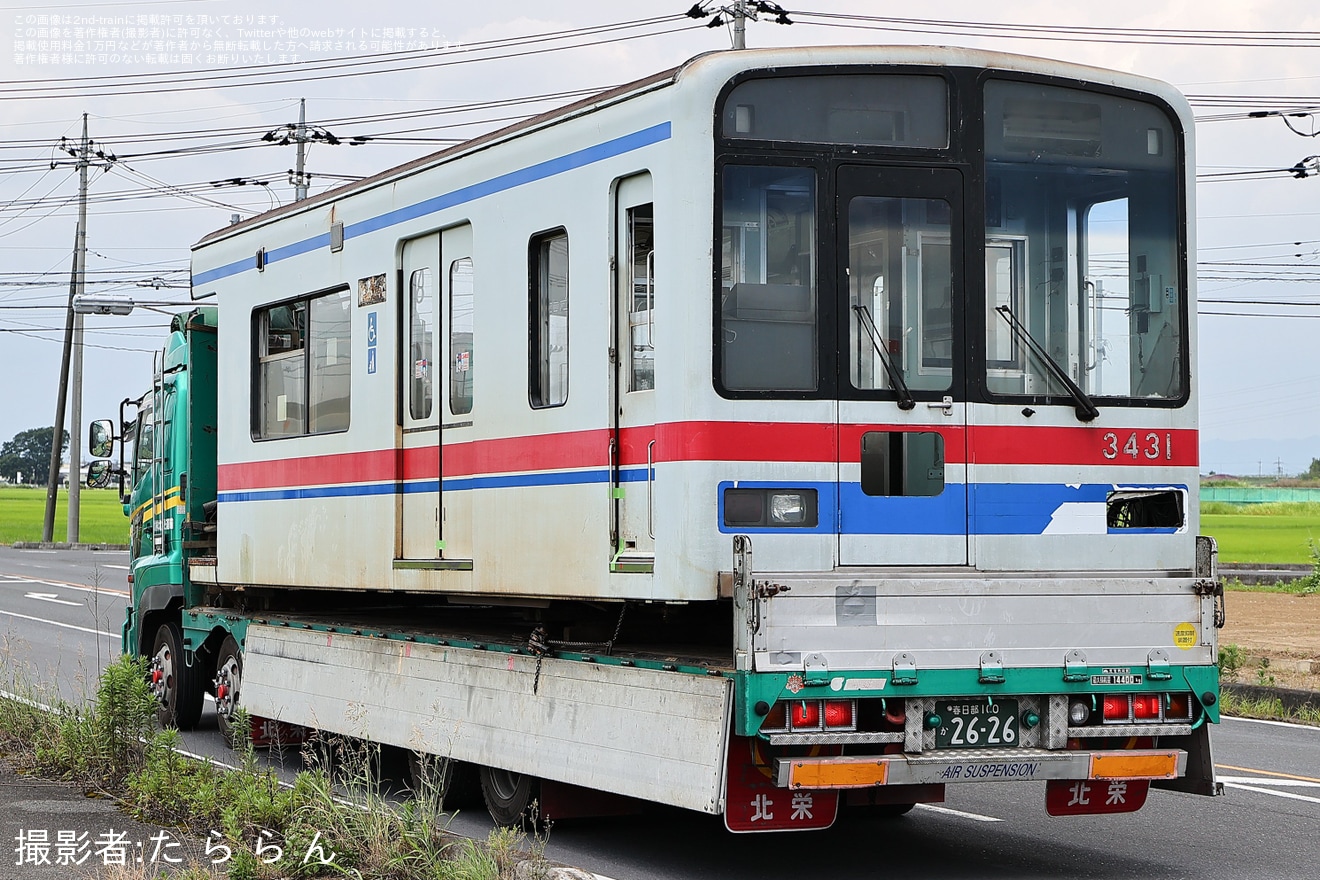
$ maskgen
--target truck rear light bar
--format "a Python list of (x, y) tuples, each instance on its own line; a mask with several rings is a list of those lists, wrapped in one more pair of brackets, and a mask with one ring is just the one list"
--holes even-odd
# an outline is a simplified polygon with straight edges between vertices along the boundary
[(795, 699), (772, 705), (760, 728), (761, 734), (824, 732), (851, 732), (857, 730), (857, 709), (856, 700), (837, 700)]
[[(1190, 694), (1148, 693), (1132, 694), (1106, 694), (1101, 701), (1101, 725), (1183, 723), (1193, 721), (1193, 708)], [(1086, 711), (1085, 701), (1074, 699), (1069, 719), (1075, 722), (1078, 716), (1089, 715)]]

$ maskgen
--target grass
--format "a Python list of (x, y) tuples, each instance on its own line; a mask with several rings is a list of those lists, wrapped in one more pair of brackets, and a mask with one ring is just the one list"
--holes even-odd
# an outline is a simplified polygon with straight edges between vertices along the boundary
[[(424, 779), (410, 798), (398, 804), (384, 795), (379, 747), (353, 740), (331, 739), (305, 754), (307, 768), (287, 785), (258, 763), (250, 746), (240, 749), (237, 769), (179, 754), (179, 733), (155, 728), (155, 702), (145, 682), (143, 660), (123, 657), (104, 672), (95, 699), (85, 707), (59, 702), (47, 710), (30, 691), (18, 699), (0, 698), (0, 753), (19, 770), (70, 780), (116, 799), (139, 820), (179, 831), (169, 837), (179, 843), (173, 854), (188, 859), (172, 872), (177, 880), (214, 877), (207, 865), (224, 855), (222, 876), (235, 880), (285, 880), (308, 877), (352, 877), (361, 880), (502, 880), (544, 874), (544, 838), (506, 829), (493, 831), (484, 842), (448, 834), (440, 788)], [(155, 866), (121, 869), (114, 880), (156, 880)]]
[[(41, 541), (46, 499), (46, 488), (11, 486), (0, 486), (0, 544)], [(116, 489), (83, 489), (80, 493), (79, 541), (87, 543), (127, 544), (128, 539), (128, 519), (124, 515)], [(58, 492), (53, 534), (54, 541), (64, 541), (66, 537), (68, 491), (62, 487)]]
[(1219, 561), (1230, 563), (1312, 563), (1311, 541), (1320, 535), (1320, 504), (1306, 503), (1287, 503), (1248, 505), (1231, 505), (1215, 502), (1201, 505), (1201, 533), (1215, 537), (1219, 546)]
[(1278, 697), (1257, 699), (1241, 697), (1227, 691), (1222, 691), (1220, 697), (1220, 710), (1223, 715), (1236, 717), (1286, 721), (1320, 727), (1320, 708), (1305, 706), (1295, 713), (1288, 712)]

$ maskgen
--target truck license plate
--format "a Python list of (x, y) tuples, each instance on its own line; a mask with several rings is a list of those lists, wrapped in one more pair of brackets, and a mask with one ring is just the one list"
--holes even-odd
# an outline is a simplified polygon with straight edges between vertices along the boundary
[(1016, 747), (1019, 743), (1018, 718), (1018, 701), (994, 699), (993, 703), (983, 700), (936, 701), (934, 709), (942, 721), (936, 731), (936, 748), (977, 748)]

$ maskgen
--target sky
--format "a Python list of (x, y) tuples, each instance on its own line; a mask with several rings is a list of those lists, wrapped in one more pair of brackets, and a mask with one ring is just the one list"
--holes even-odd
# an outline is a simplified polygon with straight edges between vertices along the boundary
[[(105, 155), (89, 172), (87, 291), (125, 293), (140, 301), (186, 301), (190, 246), (210, 231), (291, 200), (294, 149), (261, 139), (297, 119), (299, 99), (306, 99), (308, 120), (341, 141), (313, 143), (307, 154), (313, 194), (589, 94), (664, 69), (702, 52), (730, 48), (730, 29), (680, 17), (693, 0), (462, 3), (324, 0), (153, 0), (71, 3), (0, 0), (0, 372), (0, 440), (53, 422), (76, 216), (77, 173), (65, 148), (78, 141), (84, 112), (95, 148)], [(788, 27), (765, 20), (748, 23), (747, 46), (848, 44), (943, 44), (1021, 53), (1113, 68), (1166, 80), (1189, 96), (1197, 116), (1199, 310), (1202, 472), (1296, 473), (1320, 455), (1320, 173), (1297, 179), (1287, 169), (1316, 160), (1320, 109), (1320, 8), (1297, 0), (1066, 3), (1025, 1), (992, 8), (969, 0), (926, 0), (922, 20), (868, 20), (903, 8), (861, 0), (796, 0)], [(169, 317), (139, 308), (131, 316), (86, 318), (82, 420), (115, 416), (119, 400), (142, 393)], [(1250, 112), (1280, 110), (1302, 115), (1250, 118)]]

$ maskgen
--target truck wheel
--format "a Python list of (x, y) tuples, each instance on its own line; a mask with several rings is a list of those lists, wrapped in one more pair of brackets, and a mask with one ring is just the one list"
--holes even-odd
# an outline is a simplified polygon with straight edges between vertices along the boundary
[(242, 657), (237, 643), (231, 635), (227, 635), (223, 642), (217, 658), (215, 688), (217, 723), (219, 731), (231, 747), (235, 747), (246, 738), (247, 731), (238, 731), (235, 721), (242, 675)]
[(156, 716), (162, 727), (176, 727), (181, 730), (191, 730), (196, 726), (202, 710), (205, 683), (199, 658), (190, 666), (186, 665), (181, 628), (177, 622), (169, 621), (158, 628), (154, 638), (148, 669), (148, 683), (157, 700)]
[(527, 815), (533, 803), (538, 786), (535, 777), (500, 769), (482, 766), (480, 770), (480, 785), (487, 809), (496, 824), (505, 827), (523, 827), (531, 817)]

